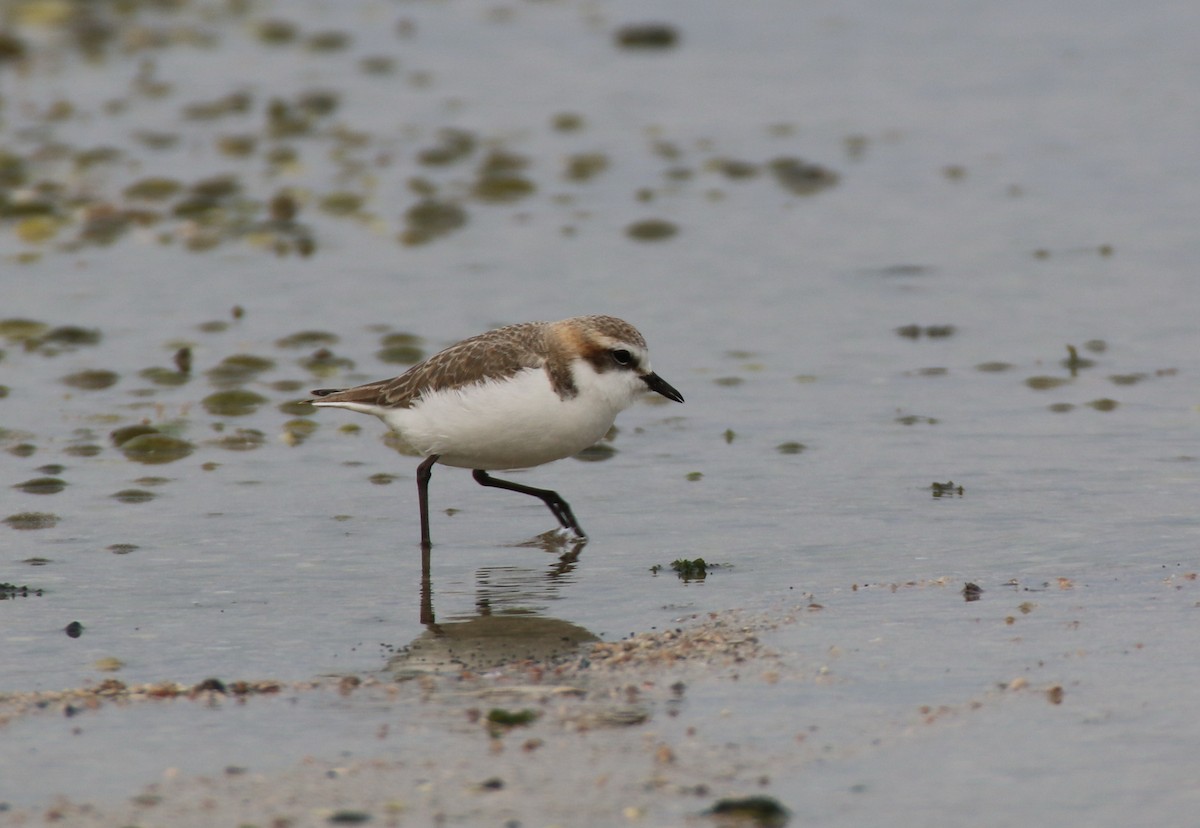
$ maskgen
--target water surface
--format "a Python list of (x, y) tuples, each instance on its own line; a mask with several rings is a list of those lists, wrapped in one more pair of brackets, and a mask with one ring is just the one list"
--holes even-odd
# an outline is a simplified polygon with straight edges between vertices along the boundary
[[(1010, 4), (973, 10), (946, 3), (721, 6), (689, 3), (399, 4), (367, 2), (136, 11), (102, 20), (111, 36), (93, 44), (35, 2), (13, 5), (26, 58), (0, 66), (0, 146), (13, 157), (0, 236), (2, 319), (36, 321), (43, 329), (9, 327), (0, 359), (3, 518), (35, 511), (58, 518), (48, 529), (0, 528), (0, 581), (41, 591), (3, 603), (3, 691), (50, 690), (104, 681), (301, 680), (328, 674), (384, 674), (390, 657), (423, 634), (413, 460), (385, 447), (381, 423), (344, 412), (290, 409), (310, 388), (383, 378), (404, 369), (377, 356), (386, 333), (407, 333), (425, 354), (497, 324), (603, 311), (631, 320), (649, 339), (656, 370), (684, 393), (686, 405), (640, 405), (623, 414), (605, 461), (563, 461), (516, 477), (561, 492), (593, 537), (575, 563), (520, 545), (552, 524), (541, 503), (478, 487), (460, 470), (436, 470), (431, 607), (444, 623), (505, 614), (559, 619), (609, 641), (715, 610), (786, 611), (815, 602), (825, 608), (772, 635), (786, 659), (837, 678), (799, 692), (716, 683), (688, 699), (696, 719), (733, 708), (743, 743), (784, 763), (767, 788), (802, 821), (855, 825), (907, 812), (906, 824), (936, 825), (973, 808), (979, 822), (1181, 823), (1195, 797), (1193, 670), (1198, 477), (1195, 314), (1194, 9), (1186, 5)], [(232, 763), (277, 770), (307, 753), (372, 755), (373, 713), (309, 700), (281, 718), (278, 705), (253, 702), (233, 715), (105, 710), (82, 721), (37, 716), (6, 725), (0, 800), (25, 807), (57, 794), (108, 802), (130, 795), (168, 766), (206, 773)], [(193, 445), (187, 457), (153, 466), (128, 460), (109, 434), (143, 422)], [(617, 27), (651, 20), (675, 27), (674, 47), (629, 50), (615, 44)], [(1064, 687), (1062, 702), (972, 703), (1021, 676), (1037, 689)], [(210, 412), (204, 399), (233, 386), (266, 398), (249, 414)], [(697, 556), (722, 566), (700, 583), (650, 568)], [(129, 197), (125, 188), (158, 176), (180, 189), (162, 202)], [(826, 759), (809, 761), (793, 737), (813, 725), (825, 735)], [(236, 379), (212, 370), (237, 354), (270, 361)], [(99, 369), (118, 375), (107, 388), (79, 389), (62, 378)], [(670, 224), (669, 238), (638, 241), (627, 229), (648, 219)], [(43, 476), (66, 481), (57, 495), (10, 488)], [(785, 173), (800, 162), (821, 185), (807, 191)], [(100, 333), (95, 343), (49, 333), (66, 325)], [(941, 704), (957, 713), (902, 739)], [(181, 347), (191, 349), (191, 372), (169, 380)], [(112, 497), (130, 488), (155, 495), (139, 503)], [(964, 582), (984, 588), (979, 602), (963, 601)]]

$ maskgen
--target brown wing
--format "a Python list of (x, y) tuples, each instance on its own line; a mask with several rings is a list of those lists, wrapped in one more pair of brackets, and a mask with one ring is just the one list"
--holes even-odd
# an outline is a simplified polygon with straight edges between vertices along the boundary
[(377, 381), (347, 389), (321, 389), (310, 392), (325, 402), (353, 402), (369, 405), (399, 408), (409, 408), (425, 390), (447, 390), (476, 384), (488, 379), (507, 378), (527, 368), (541, 368), (545, 362), (544, 323), (531, 322), (507, 326), (460, 341), (413, 367), (398, 377)]

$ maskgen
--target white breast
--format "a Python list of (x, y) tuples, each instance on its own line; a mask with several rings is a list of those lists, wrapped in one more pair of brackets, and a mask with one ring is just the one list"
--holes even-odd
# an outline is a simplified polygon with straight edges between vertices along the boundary
[(563, 399), (554, 391), (544, 370), (529, 368), (505, 380), (491, 381), (455, 390), (427, 393), (413, 408), (371, 412), (377, 414), (413, 448), (424, 455), (438, 454), (442, 464), (475, 469), (496, 470), (532, 467), (573, 455), (599, 441), (612, 425), (617, 414), (634, 400), (640, 382), (627, 372), (597, 374), (589, 365), (575, 362), (578, 395)]

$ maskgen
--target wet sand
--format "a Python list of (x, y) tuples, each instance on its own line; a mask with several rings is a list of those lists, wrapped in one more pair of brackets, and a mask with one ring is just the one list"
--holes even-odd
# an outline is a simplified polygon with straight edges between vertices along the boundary
[[(791, 771), (731, 746), (711, 743), (687, 722), (687, 695), (702, 686), (820, 681), (820, 671), (807, 677), (788, 667), (759, 637), (769, 630), (795, 621), (795, 614), (750, 617), (733, 612), (708, 614), (678, 629), (589, 646), (583, 654), (553, 664), (527, 661), (485, 671), (409, 671), (398, 681), (346, 676), (289, 684), (263, 680), (188, 687), (166, 683), (126, 687), (115, 680), (86, 689), (34, 694), (10, 694), (0, 699), (0, 716), (5, 724), (24, 716), (68, 715), (83, 724), (110, 706), (203, 705), (214, 707), (261, 704), (264, 697), (335, 693), (350, 703), (392, 707), (402, 714), (377, 733), (393, 755), (399, 742), (406, 758), (360, 758), (345, 762), (329, 756), (305, 756), (289, 769), (268, 773), (232, 766), (215, 776), (188, 776), (170, 768), (125, 801), (87, 803), (63, 796), (41, 809), (8, 811), (9, 824), (209, 826), (214, 824), (292, 826), (324, 824), (665, 824), (704, 812), (722, 799), (770, 794), (772, 774)], [(420, 728), (403, 713), (419, 711)], [(505, 723), (505, 713), (529, 723)]]

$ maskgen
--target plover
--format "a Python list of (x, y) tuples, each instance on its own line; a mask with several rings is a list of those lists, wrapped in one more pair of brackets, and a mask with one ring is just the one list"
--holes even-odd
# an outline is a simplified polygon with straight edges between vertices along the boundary
[(496, 479), (488, 471), (529, 468), (573, 455), (601, 440), (618, 414), (649, 390), (681, 404), (684, 397), (651, 369), (645, 338), (628, 322), (609, 316), (591, 314), (555, 322), (530, 322), (506, 326), (460, 341), (396, 377), (345, 389), (312, 390), (314, 406), (342, 408), (378, 416), (424, 459), (417, 472), (422, 548), (431, 547), (427, 491), (434, 463), (471, 469), (478, 484), (536, 496), (544, 502), (561, 526), (582, 539), (586, 537), (567, 502), (554, 491)]

